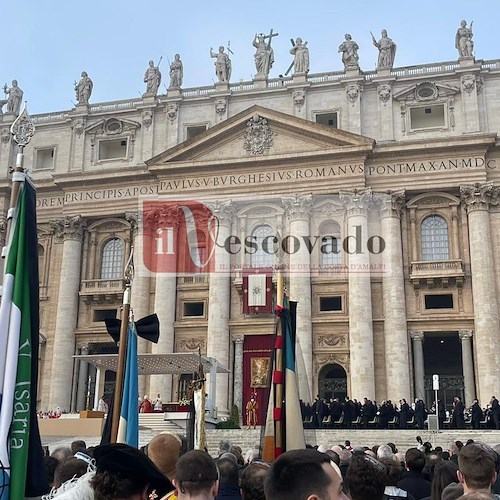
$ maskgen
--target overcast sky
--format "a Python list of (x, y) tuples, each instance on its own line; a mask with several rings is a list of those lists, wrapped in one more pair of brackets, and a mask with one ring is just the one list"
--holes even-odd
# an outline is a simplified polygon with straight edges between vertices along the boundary
[(72, 109), (75, 98), (73, 85), (84, 69), (95, 83), (90, 103), (139, 97), (145, 90), (143, 78), (149, 60), (162, 60), (160, 67), (163, 77), (160, 93), (165, 93), (164, 83), (168, 85), (168, 62), (179, 52), (184, 65), (184, 88), (211, 85), (215, 79), (213, 61), (209, 56), (209, 49), (231, 42), (233, 71), (231, 81), (249, 80), (255, 72), (252, 42), (255, 32), (268, 32), (271, 28), (280, 35), (272, 40), (276, 60), (269, 77), (275, 77), (285, 72), (291, 61), (290, 38), (302, 37), (309, 44), (312, 73), (341, 70), (343, 66), (337, 49), (348, 32), (359, 45), (360, 67), (365, 70), (375, 70), (378, 51), (371, 43), (370, 29), (379, 38), (381, 29), (386, 28), (389, 35), (397, 44), (395, 67), (458, 59), (458, 53), (454, 45), (455, 34), (461, 19), (473, 22), (476, 59), (500, 59), (499, 23), (500, 5), (499, 0), (420, 0), (416, 2), (389, 0), (378, 2), (371, 0), (346, 1), (328, 0), (312, 0), (299, 2), (292, 0), (269, 0), (208, 2), (199, 0), (143, 2), (127, 0), (91, 0), (77, 2), (70, 0), (25, 0), (3, 2), (0, 35), (0, 84), (11, 84), (12, 79), (17, 79), (32, 114)]

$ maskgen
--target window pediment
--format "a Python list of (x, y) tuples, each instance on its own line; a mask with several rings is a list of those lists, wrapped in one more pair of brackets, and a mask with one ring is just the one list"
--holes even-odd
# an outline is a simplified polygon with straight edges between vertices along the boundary
[(454, 86), (431, 81), (423, 81), (394, 93), (394, 99), (398, 101), (410, 103), (422, 103), (442, 100), (455, 95), (459, 92), (459, 88)]
[(113, 136), (123, 134), (129, 134), (136, 131), (137, 129), (141, 127), (140, 123), (132, 120), (112, 117), (110, 118), (104, 118), (88, 126), (84, 131), (88, 134), (93, 134), (97, 136)]

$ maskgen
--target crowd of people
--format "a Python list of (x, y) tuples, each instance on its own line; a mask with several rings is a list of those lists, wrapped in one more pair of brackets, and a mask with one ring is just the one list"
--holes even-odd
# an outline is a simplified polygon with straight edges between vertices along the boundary
[[(364, 398), (363, 402), (347, 398), (342, 402), (337, 398), (332, 399), (328, 402), (318, 396), (313, 404), (301, 402), (302, 418), (305, 426), (316, 428), (334, 427), (345, 428), (355, 427), (360, 428), (379, 428), (383, 429), (394, 428), (406, 429), (411, 428), (424, 429), (428, 414), (436, 414), (436, 406), (434, 402), (429, 410), (422, 399), (416, 398), (414, 402), (410, 404), (403, 398), (396, 404), (389, 400), (380, 403)], [(489, 428), (500, 430), (500, 404), (496, 397), (492, 396), (487, 406), (484, 410), (476, 398), (471, 407), (466, 409), (460, 397), (454, 397), (452, 411), (447, 410), (443, 402), (438, 399), (437, 406), (437, 414), (440, 428), (450, 427), (448, 428), (464, 429), (469, 426), (474, 429)]]
[(206, 451), (194, 450), (187, 451), (184, 437), (176, 434), (164, 433), (155, 436), (141, 451), (120, 443), (87, 448), (84, 441), (74, 441), (69, 448), (58, 448), (44, 458), (52, 489), (42, 500), (70, 500), (286, 500), (441, 500), (494, 498), (500, 500), (500, 444), (492, 448), (483, 443), (470, 440), (464, 445), (461, 441), (452, 442), (448, 451), (424, 442), (417, 435), (417, 446), (401, 454), (393, 443), (353, 448), (349, 441), (333, 446), (322, 445), (286, 452), (271, 464), (260, 459), (260, 448), (258, 444), (244, 454), (241, 448), (221, 440), (217, 458), (212, 458)]

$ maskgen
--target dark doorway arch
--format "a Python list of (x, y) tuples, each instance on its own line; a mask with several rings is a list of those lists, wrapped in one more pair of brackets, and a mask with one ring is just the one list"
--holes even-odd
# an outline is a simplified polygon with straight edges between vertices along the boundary
[(347, 395), (347, 374), (345, 370), (341, 365), (335, 363), (326, 365), (322, 368), (319, 374), (318, 385), (318, 390), (320, 398), (324, 398), (328, 401), (331, 399), (337, 398), (342, 402), (344, 401)]

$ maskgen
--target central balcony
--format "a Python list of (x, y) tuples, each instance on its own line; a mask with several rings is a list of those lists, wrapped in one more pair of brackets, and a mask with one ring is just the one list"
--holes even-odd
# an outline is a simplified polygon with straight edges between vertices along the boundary
[(125, 283), (125, 279), (96, 279), (94, 280), (82, 280), (79, 294), (87, 304), (94, 303), (114, 303), (122, 300)]
[(461, 286), (465, 276), (462, 259), (456, 259), (454, 260), (443, 260), (421, 261), (412, 262), (410, 266), (410, 280), (413, 284), (415, 288), (420, 288), (420, 286), (425, 285), (429, 288), (438, 287), (446, 288), (451, 285), (455, 284)]

